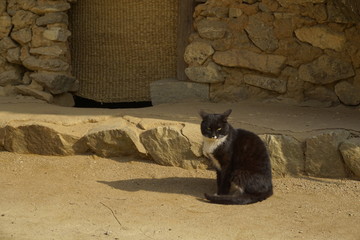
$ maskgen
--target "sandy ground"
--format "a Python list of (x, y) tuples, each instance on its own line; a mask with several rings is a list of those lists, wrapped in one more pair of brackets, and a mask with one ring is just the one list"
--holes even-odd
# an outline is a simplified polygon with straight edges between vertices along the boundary
[(244, 239), (269, 240), (273, 239), (352, 240), (360, 240), (360, 182), (351, 180), (312, 179), (308, 178), (290, 178), (274, 179), (275, 195), (260, 203), (243, 206), (228, 206), (212, 204), (203, 201), (203, 192), (215, 192), (215, 173), (207, 170), (185, 170), (180, 168), (160, 166), (140, 159), (125, 158), (107, 159), (94, 156), (78, 156), (54, 157), (31, 155), (23, 155), (5, 152), (0, 152), (0, 240), (66, 239), (73, 240), (105, 239), (114, 240), (120, 239), (139, 240), (155, 239), (238, 240)]

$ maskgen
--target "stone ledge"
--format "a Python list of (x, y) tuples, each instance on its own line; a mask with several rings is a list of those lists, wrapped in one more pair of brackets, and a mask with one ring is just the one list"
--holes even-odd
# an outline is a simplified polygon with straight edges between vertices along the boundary
[(166, 103), (174, 103), (192, 100), (199, 101), (209, 101), (209, 84), (190, 82), (185, 81), (181, 81), (174, 79), (164, 79), (162, 80), (156, 81), (150, 84), (151, 99), (154, 106), (155, 105)]
[[(202, 138), (198, 124), (186, 122), (170, 121), (148, 118), (138, 118), (130, 116), (123, 117), (115, 117), (97, 122), (82, 122), (72, 125), (59, 126), (59, 124), (53, 123), (34, 121), (8, 122), (0, 127), (0, 150), (29, 154), (50, 155), (70, 155), (90, 153), (105, 157), (112, 157), (122, 155), (132, 155), (149, 159), (161, 165), (175, 166), (188, 169), (197, 168), (210, 168), (209, 162), (202, 155), (201, 144)], [(298, 140), (291, 136), (284, 134), (261, 134), (260, 136), (267, 145), (272, 163), (274, 177), (306, 175), (321, 177), (337, 178), (360, 177), (360, 140), (359, 133), (343, 130), (313, 131), (305, 140)], [(86, 125), (86, 130), (81, 132), (75, 130), (80, 126)]]

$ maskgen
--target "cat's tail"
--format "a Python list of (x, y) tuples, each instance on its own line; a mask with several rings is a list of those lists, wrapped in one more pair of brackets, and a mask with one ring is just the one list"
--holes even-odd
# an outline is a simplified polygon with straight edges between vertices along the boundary
[(241, 195), (209, 195), (205, 193), (205, 198), (211, 202), (212, 203), (222, 204), (233, 205), (237, 204), (238, 205), (243, 205), (250, 204), (262, 201), (269, 197), (273, 194), (272, 190), (267, 192), (258, 194), (251, 194), (245, 193)]

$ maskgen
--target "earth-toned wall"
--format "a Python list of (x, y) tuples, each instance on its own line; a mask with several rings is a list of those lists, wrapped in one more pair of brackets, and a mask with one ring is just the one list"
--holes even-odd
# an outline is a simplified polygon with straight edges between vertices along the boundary
[(269, 98), (309, 104), (332, 106), (337, 104), (354, 105), (360, 105), (360, 33), (359, 16), (354, 8), (348, 7), (340, 1), (324, 0), (261, 0), (242, 1), (230, 0), (209, 0), (205, 3), (197, 6), (194, 15), (194, 26), (196, 31), (190, 38), (190, 43), (187, 47), (184, 57), (189, 66), (186, 70), (187, 77), (194, 82), (210, 83), (210, 98), (214, 101), (236, 101), (240, 99), (255, 98)]
[(70, 92), (77, 90), (77, 84), (75, 79), (71, 74), (70, 56), (68, 38), (71, 34), (68, 28), (68, 16), (66, 11), (70, 9), (70, 1), (62, 0), (51, 1), (49, 0), (0, 0), (0, 96), (15, 94), (29, 95), (42, 100), (52, 103), (64, 98), (72, 99)]
[[(339, 104), (354, 106), (360, 105), (360, 29), (358, 9), (351, 8), (350, 0), (243, 0), (209, 0), (196, 6), (194, 14), (195, 33), (190, 36), (190, 41), (183, 56), (188, 66), (185, 71), (190, 81), (210, 84), (210, 100), (215, 101), (237, 101), (250, 98), (271, 99), (314, 105), (329, 106)], [(78, 91), (78, 81), (71, 74), (69, 39), (71, 33), (69, 29), (68, 11), (75, 0), (0, 0), (0, 96), (15, 94), (29, 95), (48, 102), (56, 102), (65, 101), (65, 105), (73, 105), (71, 92)]]

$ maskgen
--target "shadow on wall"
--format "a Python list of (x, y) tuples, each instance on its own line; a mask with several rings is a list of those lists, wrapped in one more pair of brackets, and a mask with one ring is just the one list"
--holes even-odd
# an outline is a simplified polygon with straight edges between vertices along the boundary
[(106, 182), (108, 181), (97, 181), (100, 183), (105, 184), (116, 189), (124, 191), (133, 192), (140, 191), (140, 190), (153, 192), (170, 193), (188, 195), (196, 197), (202, 198), (205, 192), (216, 192), (216, 184), (215, 179), (193, 178), (186, 178), (172, 177), (170, 178), (153, 179), (145, 178), (141, 178), (125, 180)]

